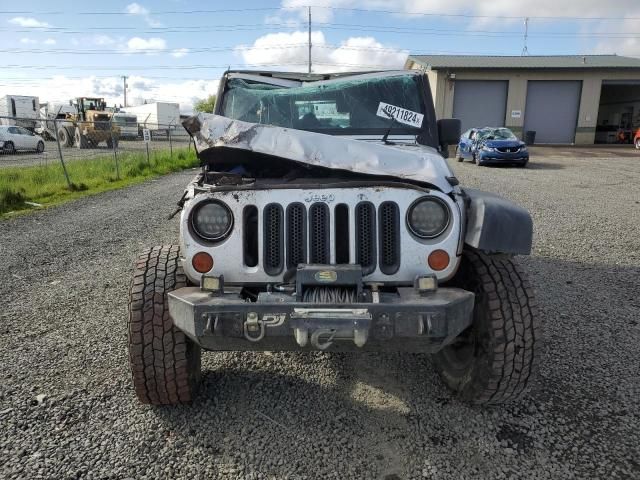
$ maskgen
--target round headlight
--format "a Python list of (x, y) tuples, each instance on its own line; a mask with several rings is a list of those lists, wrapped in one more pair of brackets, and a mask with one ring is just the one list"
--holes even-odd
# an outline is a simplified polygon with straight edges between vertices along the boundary
[(417, 236), (423, 238), (432, 238), (436, 237), (445, 231), (449, 224), (450, 218), (449, 209), (443, 201), (435, 197), (431, 197), (423, 199), (417, 200), (410, 208), (407, 214), (407, 223), (410, 230)]
[(204, 202), (197, 206), (193, 212), (191, 218), (191, 222), (193, 229), (197, 235), (206, 240), (213, 241), (217, 241), (226, 237), (229, 233), (233, 225), (233, 215), (229, 208), (221, 202), (215, 201)]

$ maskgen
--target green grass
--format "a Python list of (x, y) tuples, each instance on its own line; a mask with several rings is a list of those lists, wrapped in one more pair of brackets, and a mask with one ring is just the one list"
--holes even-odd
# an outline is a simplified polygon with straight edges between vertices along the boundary
[(66, 163), (67, 169), (72, 184), (70, 188), (65, 178), (62, 167), (59, 162), (44, 166), (21, 167), (0, 169), (0, 217), (16, 212), (25, 211), (34, 207), (26, 202), (36, 203), (46, 207), (58, 204), (82, 197), (135, 184), (154, 177), (198, 166), (198, 161), (194, 151), (182, 150), (174, 150), (172, 157), (169, 151), (159, 151), (150, 153), (150, 163), (147, 162), (146, 153), (118, 153), (119, 179), (117, 176), (115, 163), (113, 155), (84, 160), (78, 160)]

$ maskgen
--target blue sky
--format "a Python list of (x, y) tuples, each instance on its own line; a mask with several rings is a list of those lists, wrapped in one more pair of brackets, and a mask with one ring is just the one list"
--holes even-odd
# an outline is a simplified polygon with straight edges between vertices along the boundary
[(81, 3), (63, 0), (58, 2), (44, 1), (4, 2), (0, 8), (0, 63), (6, 66), (0, 70), (0, 94), (33, 94), (50, 101), (64, 101), (79, 95), (98, 95), (106, 97), (109, 103), (122, 103), (122, 75), (129, 75), (129, 99), (137, 104), (145, 100), (179, 101), (184, 111), (189, 111), (194, 100), (215, 92), (218, 79), (227, 66), (275, 69), (306, 69), (306, 10), (300, 7), (312, 2), (314, 57), (315, 71), (401, 68), (407, 53), (429, 53), (519, 55), (523, 47), (524, 17), (530, 16), (528, 48), (531, 55), (609, 53), (640, 56), (640, 1), (621, 0), (614, 4), (600, 0), (494, 0), (490, 2), (462, 0), (324, 0), (308, 1), (294, 0), (219, 2), (188, 2), (183, 0), (98, 2), (90, 0)]

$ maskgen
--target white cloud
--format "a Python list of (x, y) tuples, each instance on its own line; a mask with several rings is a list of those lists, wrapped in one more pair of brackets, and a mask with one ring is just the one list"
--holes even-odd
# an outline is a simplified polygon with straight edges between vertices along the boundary
[(607, 24), (599, 26), (594, 33), (605, 33), (613, 31), (622, 36), (628, 35), (628, 38), (604, 38), (599, 41), (593, 51), (598, 54), (610, 54), (614, 53), (619, 55), (636, 56), (640, 56), (640, 38), (638, 38), (637, 33), (640, 22), (634, 19), (628, 19), (615, 25), (615, 30), (610, 29), (613, 28), (608, 21)]
[(55, 39), (51, 38), (47, 38), (47, 39), (43, 41), (43, 44), (46, 45), (55, 45), (57, 43)]
[(22, 27), (29, 28), (45, 28), (51, 26), (46, 22), (40, 21), (34, 18), (28, 17), (24, 17), (18, 16), (20, 17), (15, 17), (8, 20), (9, 23)]
[[(408, 52), (391, 47), (386, 47), (372, 37), (351, 37), (336, 46), (327, 43), (322, 31), (312, 31), (312, 60), (314, 72), (345, 71), (376, 69), (394, 69), (403, 68)], [(308, 32), (297, 31), (290, 33), (276, 33), (268, 34), (258, 38), (251, 46), (239, 46), (236, 50), (247, 64), (258, 66), (262, 64), (269, 68), (274, 68), (278, 66), (291, 70), (303, 71), (307, 69), (308, 51), (307, 43), (308, 37)]]
[(158, 27), (162, 26), (162, 23), (152, 18), (149, 10), (143, 6), (139, 4), (134, 2), (135, 3), (128, 4), (125, 9), (125, 12), (131, 15), (141, 16), (149, 26), (154, 27)]
[(172, 56), (176, 58), (180, 58), (186, 56), (189, 52), (190, 50), (186, 48), (177, 48), (179, 49), (174, 49), (171, 53)]
[(126, 6), (126, 13), (133, 15), (147, 15), (149, 14), (149, 10), (137, 3), (132, 3)]
[(116, 43), (115, 39), (107, 35), (101, 34), (92, 37), (92, 41), (95, 45), (104, 46), (112, 45)]
[(154, 37), (146, 39), (139, 37), (133, 37), (127, 41), (126, 45), (129, 52), (135, 52), (144, 51), (150, 54), (157, 53), (162, 50), (166, 50), (166, 41), (161, 38), (156, 38)]
[[(109, 106), (123, 104), (123, 83), (121, 78), (117, 76), (106, 78), (91, 76), (80, 78), (61, 76), (55, 76), (48, 79), (41, 80), (36, 83), (31, 82), (27, 84), (23, 82), (3, 80), (11, 94), (35, 95), (40, 97), (40, 102), (62, 103), (67, 104), (70, 99), (76, 97), (81, 91), (82, 95), (104, 97)], [(195, 101), (217, 92), (218, 81), (205, 80), (169, 81), (162, 81), (142, 76), (130, 76), (127, 81), (129, 87), (127, 91), (128, 102), (134, 105), (154, 101), (178, 102), (182, 113), (192, 113)]]
[(20, 39), (20, 43), (28, 45), (36, 44), (37, 42), (36, 40), (28, 37), (24, 37)]

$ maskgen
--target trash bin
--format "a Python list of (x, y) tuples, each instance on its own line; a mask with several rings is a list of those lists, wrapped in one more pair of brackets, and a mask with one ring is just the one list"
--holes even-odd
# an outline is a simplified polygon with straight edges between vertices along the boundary
[(535, 143), (536, 131), (526, 131), (525, 134), (525, 143), (528, 145), (532, 145)]

